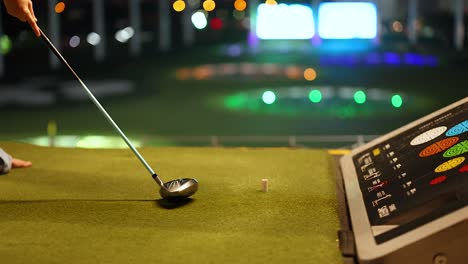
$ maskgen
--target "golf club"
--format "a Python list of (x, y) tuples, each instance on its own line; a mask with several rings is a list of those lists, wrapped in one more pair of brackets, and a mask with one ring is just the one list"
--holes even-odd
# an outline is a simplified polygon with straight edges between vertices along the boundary
[(128, 146), (133, 152), (149, 172), (158, 185), (161, 187), (160, 194), (163, 198), (171, 199), (186, 198), (194, 194), (198, 188), (198, 180), (190, 178), (177, 179), (164, 183), (149, 165), (114, 121), (77, 74), (51, 42), (44, 32), (40, 29), (41, 36), (53, 53), (57, 56), (76, 78), (85, 90), (92, 101), (113, 127), (117, 131)]

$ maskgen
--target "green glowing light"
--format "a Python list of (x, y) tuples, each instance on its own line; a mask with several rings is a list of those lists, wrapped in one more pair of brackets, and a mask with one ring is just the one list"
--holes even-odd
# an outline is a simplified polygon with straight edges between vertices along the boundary
[(392, 96), (391, 101), (393, 107), (398, 108), (402, 106), (403, 102), (403, 100), (401, 96), (397, 94), (396, 94)]
[(262, 99), (265, 104), (273, 104), (276, 100), (276, 96), (274, 92), (270, 91), (265, 91), (262, 96)]
[(322, 99), (322, 95), (320, 91), (318, 90), (312, 90), (309, 94), (309, 98), (311, 102), (315, 103), (319, 103)]
[(365, 103), (366, 99), (366, 95), (363, 91), (359, 90), (360, 91), (356, 91), (354, 95), (354, 99), (356, 103), (361, 104)]
[[(123, 140), (119, 137), (115, 136), (106, 136), (88, 135), (90, 136), (85, 136), (80, 138), (80, 140), (76, 143), (76, 147), (81, 148), (126, 148), (127, 146)], [(133, 139), (131, 140), (135, 147), (140, 147), (142, 143), (138, 140)]]
[(41, 136), (37, 137), (27, 138), (23, 140), (19, 140), (31, 144), (41, 146), (46, 146), (44, 147), (50, 146), (50, 140), (52, 139), (54, 140), (54, 144), (55, 146), (66, 147), (75, 147), (78, 140), (78, 136), (66, 135), (62, 136), (51, 136), (53, 137), (45, 136)]
[(10, 38), (6, 35), (4, 35), (0, 37), (0, 53), (4, 55), (8, 54), (10, 51), (12, 47), (12, 42)]
[(224, 105), (226, 108), (233, 109), (240, 109), (244, 107), (248, 101), (248, 95), (242, 94), (234, 94), (236, 95), (228, 96), (224, 99)]

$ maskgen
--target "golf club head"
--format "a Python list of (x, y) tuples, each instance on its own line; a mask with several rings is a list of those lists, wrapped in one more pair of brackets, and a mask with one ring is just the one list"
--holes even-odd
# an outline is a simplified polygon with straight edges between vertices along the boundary
[(189, 197), (195, 193), (197, 191), (198, 187), (198, 182), (196, 179), (186, 178), (182, 178), (184, 179), (179, 179), (171, 181), (164, 183), (164, 187), (160, 189), (160, 194), (163, 198), (172, 199), (185, 198)]

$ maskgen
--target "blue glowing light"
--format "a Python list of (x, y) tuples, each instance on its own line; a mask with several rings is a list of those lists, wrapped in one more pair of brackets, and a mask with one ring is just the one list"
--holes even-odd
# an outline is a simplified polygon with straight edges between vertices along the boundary
[(321, 3), (319, 7), (318, 18), (318, 32), (321, 38), (326, 39), (374, 39), (377, 35), (377, 10), (375, 4), (371, 3), (357, 2), (329, 3)]
[(314, 22), (312, 9), (308, 6), (296, 4), (289, 5), (283, 4), (274, 5), (260, 4), (257, 9), (256, 28), (256, 34), (261, 39), (311, 39), (314, 35)]
[(392, 52), (385, 52), (384, 55), (384, 61), (386, 64), (395, 65), (400, 65), (401, 63), (401, 59), (399, 54)]
[(401, 54), (394, 52), (384, 52), (382, 53), (372, 52), (364, 55), (348, 54), (322, 55), (320, 57), (320, 65), (340, 65), (344, 66), (365, 65), (391, 65), (393, 66), (406, 65), (418, 67), (434, 67), (439, 65), (438, 57), (431, 55), (423, 55), (415, 53), (405, 53)]
[(233, 57), (237, 57), (241, 55), (242, 53), (242, 49), (241, 45), (237, 44), (232, 44), (227, 47), (227, 52), (229, 56)]
[(404, 60), (406, 64), (411, 65), (423, 65), (423, 60), (421, 55), (413, 53), (405, 53), (404, 56)]
[(438, 64), (438, 58), (435, 56), (428, 55), (428, 56), (423, 57), (423, 62), (425, 65), (432, 66), (438, 66), (439, 62)]
[(366, 56), (365, 61), (366, 63), (372, 65), (376, 65), (381, 63), (381, 58), (379, 54), (377, 53), (370, 53)]

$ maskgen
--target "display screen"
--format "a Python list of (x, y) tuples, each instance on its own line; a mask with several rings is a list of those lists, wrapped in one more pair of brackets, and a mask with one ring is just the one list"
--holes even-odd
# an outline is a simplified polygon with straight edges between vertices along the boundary
[(461, 105), (401, 133), (352, 157), (355, 166), (362, 195), (366, 208), (371, 226), (384, 225), (395, 225), (396, 227), (375, 237), (377, 243), (381, 243), (462, 207), (468, 204), (468, 102)]

